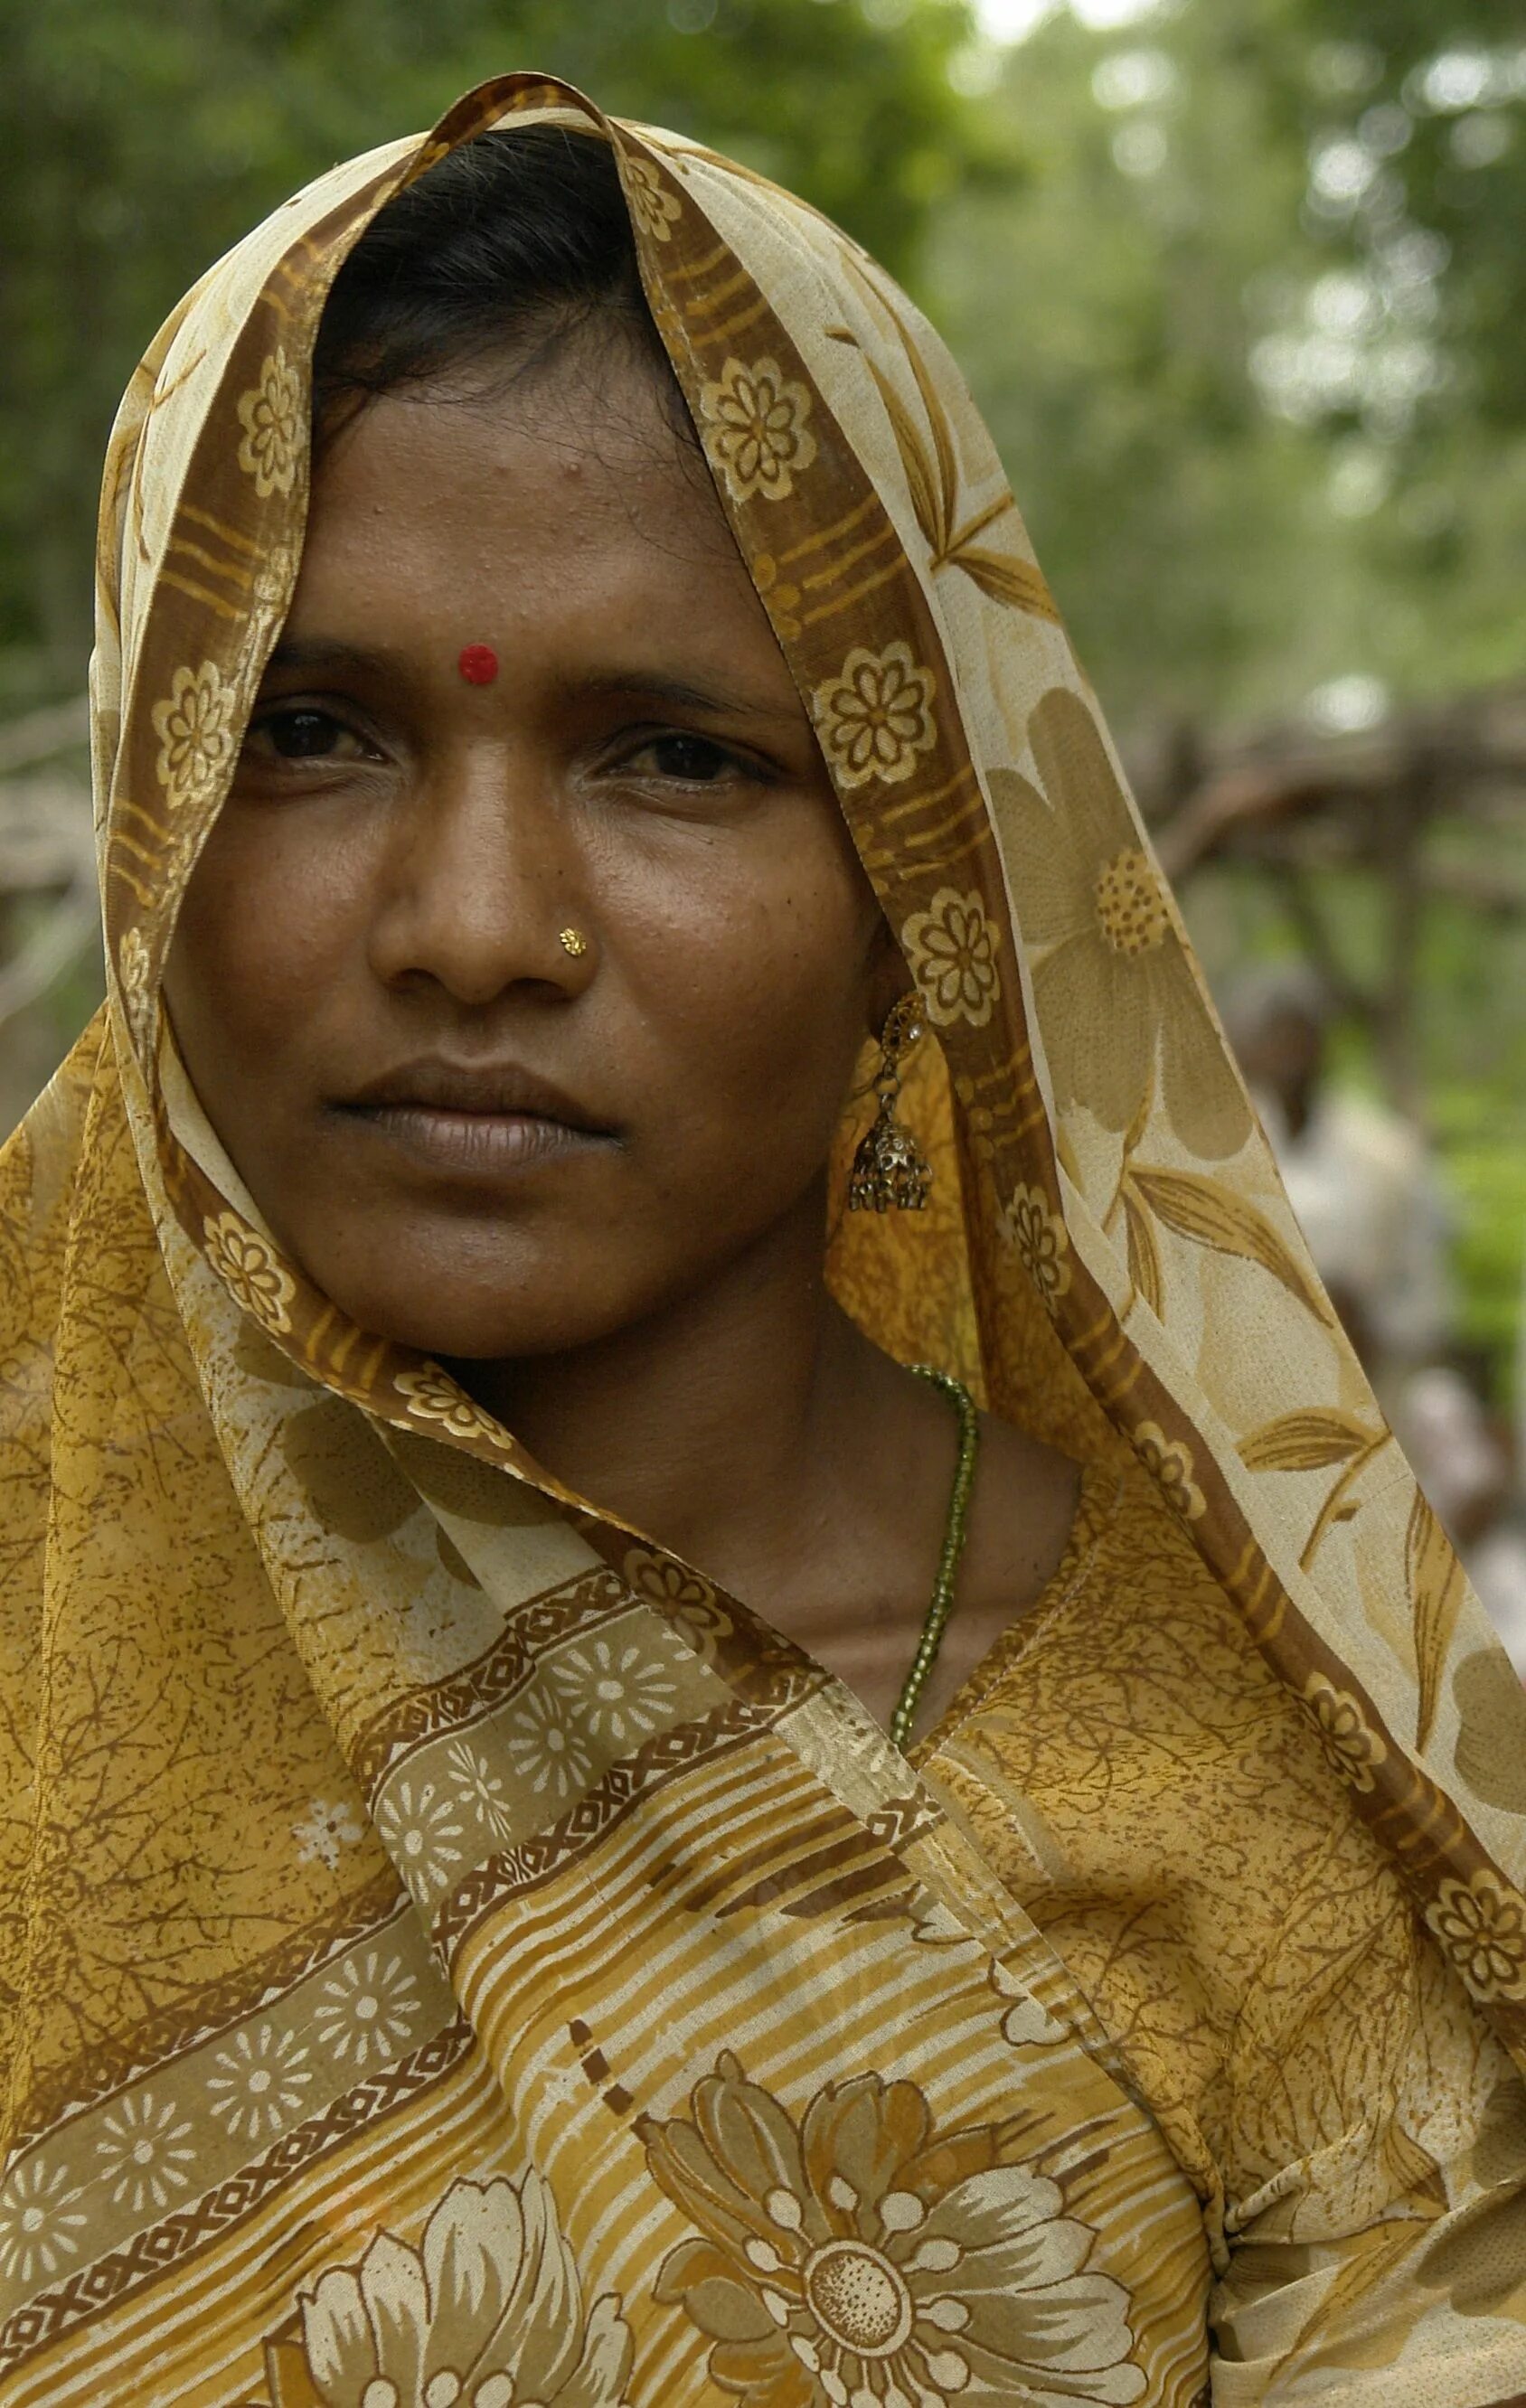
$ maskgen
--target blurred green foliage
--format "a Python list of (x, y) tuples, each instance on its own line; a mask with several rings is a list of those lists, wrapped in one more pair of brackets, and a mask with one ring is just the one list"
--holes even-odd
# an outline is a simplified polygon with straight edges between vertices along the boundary
[(1519, 672), (1526, 656), (1526, 27), (1490, 0), (1188, 0), (1102, 38), (1062, 11), (1011, 53), (987, 101), (1027, 172), (1020, 194), (962, 194), (934, 222), (929, 272), (945, 327), (988, 411), (1047, 571), (1109, 705), (1124, 721), (1179, 713), (1217, 724), (1248, 710), (1284, 710), (1338, 675), (1363, 674), (1400, 693), (1441, 692)]

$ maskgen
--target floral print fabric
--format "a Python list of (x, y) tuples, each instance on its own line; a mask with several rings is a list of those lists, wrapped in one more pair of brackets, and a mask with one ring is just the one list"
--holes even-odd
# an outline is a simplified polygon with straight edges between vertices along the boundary
[(299, 2337), (279, 2344), (276, 2363), (300, 2366), (323, 2408), (511, 2408), (522, 2401), (545, 2408), (626, 2408), (631, 2338), (612, 2294), (604, 2294), (584, 2316), (576, 2269), (545, 2186), (530, 2172), (517, 2184), (456, 2182), (429, 2217), (415, 2248), (383, 2229), (375, 2235), (356, 2266), (330, 2269), (301, 2300)]
[(1465, 2369), (1444, 2373), (1432, 2356), (1448, 2321), (1425, 2266), (1469, 2264), (1468, 2233), (1507, 2222), (1526, 2190), (1526, 2086), (1468, 2002), (1468, 1989), (1521, 1959), (1495, 1899), (1462, 1892), (1438, 1954), (1425, 1942), (1390, 1861), (1343, 1801), (1374, 1770), (1347, 1699), (1318, 1690), (1312, 1713), (1274, 1682), (1195, 1553), (1173, 1501), (1143, 1463), (1088, 1474), (1067, 1564), (1041, 1603), (920, 1755), (1084, 1988), (1199, 2189), (1218, 2278), (1212, 2307), (1228, 2397), (1350, 2400), (1509, 2398), (1486, 2371), (1514, 2362), (1513, 2318), (1526, 2312), (1526, 2255), (1505, 2243), (1493, 2257), (1492, 2307), (1448, 2336)]
[[(1029, 723), (1029, 738), (1043, 789), (1015, 767), (994, 771), (991, 789), (998, 820), (1026, 868), (1019, 908), (1025, 939), (1034, 950), (1034, 975), (1058, 1099), (1086, 1103), (1105, 1127), (1122, 1132), (1139, 1111), (1152, 1069), (1159, 1064), (1165, 1110), (1176, 1136), (1197, 1155), (1214, 1159), (1238, 1151), (1250, 1133), (1249, 1108), (1227, 1055), (1207, 1059), (1195, 1036), (1202, 1016), (1199, 988), (1174, 905), (1141, 835), (1089, 710), (1071, 694), (1057, 691), (1043, 699)], [(1099, 1049), (1090, 1034), (1100, 1020), (1112, 1032), (1108, 1046)], [(1067, 842), (1055, 841), (1056, 818), (1066, 825)]]
[[(101, 523), (94, 745), (110, 1000), (0, 1160), (0, 2390), (5, 2408), (933, 2408), (971, 2401), (1229, 2408), (1478, 2408), (1526, 2389), (1520, 2265), (1526, 2026), (1526, 1712), (1321, 1297), (997, 460), (934, 334), (860, 252), (761, 178), (526, 75), (469, 93), (432, 133), (334, 169), (221, 262), (151, 345), (112, 434)], [(545, 1474), (442, 1368), (352, 1328), (274, 1240), (196, 1105), (157, 995), (182, 885), (223, 796), (301, 557), (310, 346), (338, 261), (389, 194), (463, 140), (548, 114), (613, 142), (655, 323), (932, 1034), (908, 1059), (901, 1103), (936, 1177), (925, 1212), (834, 1217), (828, 1268), (839, 1297), (888, 1352), (958, 1370), (994, 1409), (1086, 1459), (1085, 1507), (1062, 1571), (912, 1764), (769, 1622)], [(837, 1196), (864, 1124), (850, 1107), (834, 1157)]]
[(716, 2344), (710, 2365), (717, 2380), (760, 2408), (798, 2396), (890, 2408), (904, 2399), (945, 2408), (954, 2401), (1029, 2398), (1048, 2408), (1080, 2398), (1116, 2408), (1139, 2400), (1145, 2379), (1132, 2357), (1127, 2297), (1109, 2276), (1087, 2273), (1093, 2235), (1065, 2216), (1058, 2187), (1020, 2163), (1004, 2162), (1003, 2134), (994, 2126), (938, 2133), (916, 2086), (869, 2076), (829, 2086), (811, 2100), (799, 2125), (727, 2055), (694, 2096), (692, 2118), (653, 2128), (648, 2143), (655, 2176), (703, 2236), (680, 2244), (660, 2270), (659, 2290), (678, 2299)]
[(706, 452), (736, 500), (746, 501), (756, 495), (784, 500), (795, 490), (796, 480), (815, 460), (816, 443), (808, 424), (813, 402), (806, 387), (785, 377), (774, 360), (766, 357), (749, 367), (730, 357), (720, 379), (701, 388), (700, 406)]

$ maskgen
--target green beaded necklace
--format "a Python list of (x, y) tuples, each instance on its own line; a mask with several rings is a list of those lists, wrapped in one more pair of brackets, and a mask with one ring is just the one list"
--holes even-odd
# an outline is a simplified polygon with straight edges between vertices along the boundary
[(955, 1407), (959, 1424), (958, 1455), (940, 1562), (932, 1594), (914, 1658), (889, 1725), (889, 1734), (897, 1747), (904, 1749), (909, 1741), (922, 1692), (933, 1668), (953, 1605), (955, 1582), (967, 1534), (967, 1521), (979, 1442), (978, 1413), (969, 1391), (952, 1376), (926, 1364), (908, 1367), (945, 1393)]

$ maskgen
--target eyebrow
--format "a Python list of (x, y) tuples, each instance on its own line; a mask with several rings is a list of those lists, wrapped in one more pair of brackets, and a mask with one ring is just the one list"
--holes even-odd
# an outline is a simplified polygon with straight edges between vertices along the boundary
[[(655, 701), (681, 710), (715, 719), (731, 718), (775, 725), (795, 715), (791, 710), (653, 670), (631, 666), (569, 681), (569, 694), (593, 699)], [(321, 672), (405, 678), (412, 665), (403, 653), (388, 649), (370, 649), (323, 637), (281, 638), (271, 652), (265, 675)]]
[(386, 649), (369, 650), (325, 638), (282, 638), (276, 645), (266, 662), (265, 674), (316, 671), (400, 674), (407, 666), (402, 654)]
[(725, 692), (654, 671), (631, 669), (578, 681), (575, 691), (595, 699), (633, 699), (664, 702), (674, 709), (714, 718), (739, 718), (775, 724), (790, 714), (786, 710), (731, 692)]

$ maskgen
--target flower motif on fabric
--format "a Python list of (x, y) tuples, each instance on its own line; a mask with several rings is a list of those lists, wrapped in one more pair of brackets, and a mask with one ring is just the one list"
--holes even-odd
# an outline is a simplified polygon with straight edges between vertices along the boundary
[(902, 929), (902, 943), (929, 1020), (943, 1027), (962, 1022), (980, 1028), (987, 1025), (1000, 992), (1000, 979), (995, 957), (995, 934), (977, 892), (962, 894), (952, 888), (938, 889), (928, 910), (911, 915)]
[(287, 495), (292, 491), (306, 423), (300, 379), (280, 347), (263, 361), (256, 387), (243, 394), (238, 404), (238, 416), (244, 432), (236, 455), (240, 469), (252, 478), (256, 494), (262, 501), (276, 493)]
[(581, 1725), (596, 1739), (629, 1748), (667, 1723), (676, 1692), (669, 1671), (633, 1640), (620, 1641), (600, 1636), (556, 1657), (549, 1674), (555, 1688), (574, 1708)]
[(141, 930), (135, 926), (124, 931), (117, 950), (117, 972), (124, 1010), (134, 1033), (142, 1033), (147, 1020), (151, 964), (150, 949)]
[(1087, 2271), (1094, 2233), (1067, 2214), (1057, 2184), (1002, 2157), (1002, 2136), (993, 2125), (936, 2130), (925, 2096), (913, 2083), (866, 2075), (817, 2091), (799, 2122), (772, 2094), (749, 2081), (729, 2053), (692, 2094), (692, 2119), (644, 2120), (640, 2129), (655, 2180), (699, 2233), (671, 2249), (657, 2276), (657, 2297), (678, 2302), (712, 2342), (711, 2379), (753, 2408), (943, 2408), (979, 2401), (1126, 2408), (1144, 2392), (1144, 2373), (1132, 2362), (1128, 2295), (1112, 2277)]
[(558, 1698), (539, 1686), (525, 1695), (509, 1726), (505, 1745), (514, 1774), (536, 1794), (559, 1801), (585, 1787), (592, 1775), (592, 1759), (581, 1733), (569, 1727)]
[(67, 2168), (35, 2156), (15, 2168), (0, 2189), (0, 2276), (25, 2286), (55, 2276), (79, 2252), (88, 2216), (78, 2205), (79, 2188), (70, 2182)]
[(1205, 1498), (1194, 1479), (1195, 1464), (1191, 1450), (1184, 1441), (1169, 1439), (1159, 1425), (1146, 1422), (1136, 1426), (1132, 1434), (1133, 1443), (1143, 1466), (1157, 1482), (1170, 1504), (1186, 1520), (1196, 1520), (1205, 1512)]
[(451, 1869), (462, 1863), (463, 1851), (457, 1843), (465, 1833), (455, 1804), (430, 1782), (419, 1784), (405, 1778), (391, 1788), (376, 1809), (375, 1821), (393, 1860), (409, 1878), (434, 1885), (451, 1879)]
[(1058, 1299), (1070, 1288), (1072, 1270), (1069, 1255), (1069, 1237), (1062, 1218), (1052, 1211), (1045, 1196), (1037, 1188), (1019, 1184), (999, 1218), (1000, 1232), (1016, 1253), (1046, 1309), (1052, 1310)]
[(708, 1664), (714, 1661), (717, 1645), (733, 1632), (732, 1617), (721, 1607), (712, 1587), (697, 1574), (647, 1550), (634, 1549), (627, 1553), (623, 1563), (624, 1578), (635, 1594), (657, 1606)]
[(115, 2205), (128, 2207), (134, 2214), (164, 2211), (188, 2185), (196, 2152), (186, 2142), (194, 2128), (174, 2099), (156, 2100), (151, 2092), (126, 2097), (103, 2120), (105, 2137), (96, 2143), (103, 2176)]
[(1357, 1698), (1337, 1688), (1324, 1675), (1311, 1671), (1304, 1683), (1303, 1702), (1332, 1771), (1351, 1786), (1364, 1793), (1373, 1790), (1375, 1769), (1384, 1761), (1388, 1751), (1382, 1739), (1370, 1728)]
[(1173, 927), (1170, 905), (1160, 880), (1144, 851), (1132, 848), (1104, 865), (1095, 883), (1095, 913), (1103, 942), (1117, 955), (1129, 960), (1163, 945)]
[(267, 1242), (229, 1210), (204, 1222), (204, 1237), (209, 1261), (223, 1281), (238, 1305), (268, 1330), (284, 1335), (292, 1328), (288, 1309), (295, 1291), (293, 1280), (279, 1262)]
[(681, 204), (677, 195), (668, 187), (650, 162), (640, 158), (626, 157), (626, 162), (627, 197), (633, 218), (641, 230), (652, 240), (664, 244), (670, 239), (671, 228), (681, 216)]
[(493, 1839), (502, 1841), (511, 1837), (513, 1820), (500, 1775), (493, 1771), (487, 1761), (468, 1741), (460, 1740), (451, 1742), (445, 1756), (450, 1774), (464, 1809), (473, 1814)]
[(1426, 1923), (1474, 1996), (1481, 2000), (1526, 1998), (1526, 1901), (1490, 1868), (1476, 1870), (1467, 1884), (1451, 1877), (1441, 1882), (1437, 1899), (1426, 1909)]
[(345, 1961), (327, 1984), (314, 2010), (314, 2023), (319, 2039), (331, 2055), (359, 2074), (395, 2059), (414, 2038), (421, 2008), (416, 1979), (395, 1955), (383, 1961), (381, 1951), (373, 1948)]
[(444, 1371), (427, 1369), (398, 1373), (396, 1383), (406, 1401), (409, 1412), (421, 1421), (440, 1423), (451, 1435), (464, 1440), (481, 1436), (501, 1441), (502, 1432), (493, 1419), (476, 1405)]
[(896, 638), (879, 654), (858, 646), (850, 651), (840, 671), (814, 689), (812, 715), (828, 765), (840, 785), (854, 789), (874, 779), (895, 783), (912, 777), (919, 757), (932, 750), (938, 738), (932, 710), (934, 680), (931, 672), (916, 664), (906, 641)]
[(813, 400), (805, 385), (786, 378), (776, 360), (767, 356), (749, 366), (733, 356), (726, 361), (719, 380), (705, 381), (699, 394), (701, 431), (706, 453), (735, 500), (782, 500), (792, 494), (795, 480), (816, 459), (816, 438), (807, 423)]
[(455, 2181), (430, 2215), (416, 2247), (382, 2229), (355, 2264), (332, 2269), (298, 2296), (301, 2352), (312, 2399), (326, 2408), (625, 2408), (633, 2345), (617, 2293), (606, 2292), (585, 2315), (578, 2266), (560, 2229), (554, 2195), (533, 2169), (516, 2183)]
[(307, 2047), (300, 2045), (295, 2030), (279, 2031), (267, 2021), (252, 2033), (247, 2027), (236, 2030), (229, 2047), (217, 2052), (207, 2082), (211, 2110), (234, 2137), (253, 2143), (273, 2138), (302, 2112), (304, 2092), (313, 2077)]
[(183, 666), (175, 673), (169, 697), (154, 705), (150, 717), (160, 745), (156, 772), (172, 813), (200, 810), (215, 799), (234, 766), (238, 749), (236, 692), (209, 659), (194, 670)]
[[(1044, 695), (1029, 717), (1028, 734), (1043, 791), (1015, 768), (997, 768), (988, 780), (1024, 938), (1034, 952), (1034, 993), (1040, 1032), (1059, 1109), (1081, 1104), (1111, 1131), (1123, 1132), (1133, 1121), (1158, 1067), (1166, 1116), (1184, 1145), (1200, 1157), (1219, 1159), (1237, 1152), (1250, 1133), (1252, 1118), (1240, 1083), (1223, 1049), (1199, 1042), (1206, 1010), (1173, 902), (1148, 853), (1091, 711), (1078, 695), (1059, 687)], [(1105, 1045), (1094, 1041), (1099, 1026), (1110, 1032)]]
[(296, 1842), (299, 1862), (322, 1862), (330, 1871), (338, 1868), (342, 1848), (359, 1843), (364, 1835), (364, 1826), (350, 1804), (315, 1798), (307, 1819), (291, 1827)]

